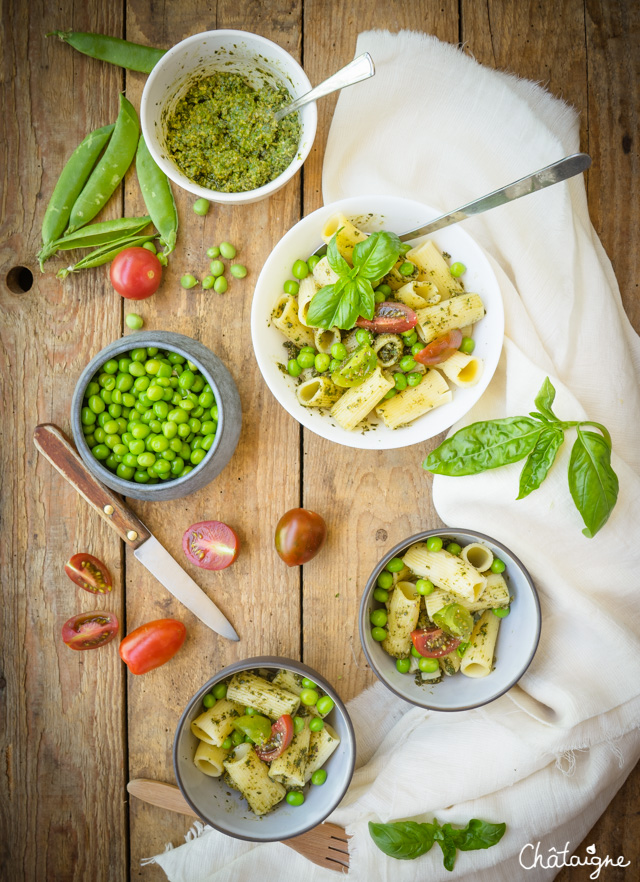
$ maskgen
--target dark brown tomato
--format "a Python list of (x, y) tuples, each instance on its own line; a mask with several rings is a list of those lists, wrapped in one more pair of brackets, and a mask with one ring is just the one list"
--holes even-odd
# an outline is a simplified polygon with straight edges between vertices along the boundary
[(359, 317), (356, 322), (357, 326), (380, 333), (401, 333), (413, 329), (417, 323), (417, 316), (414, 310), (402, 303), (385, 301), (376, 305), (374, 317), (372, 321)]
[(324, 519), (315, 512), (302, 508), (297, 508), (289, 511), (282, 516), (277, 525), (275, 535), (275, 545), (277, 552), (283, 561), (289, 566), (295, 566), (303, 564), (311, 560), (321, 549), (326, 539), (327, 531)]
[(447, 334), (437, 338), (430, 343), (423, 349), (414, 356), (414, 360), (426, 366), (439, 364), (445, 361), (449, 358), (458, 350), (463, 338), (461, 331), (457, 329), (451, 331)]
[(109, 593), (112, 589), (112, 579), (106, 566), (97, 558), (87, 553), (75, 553), (65, 565), (65, 572), (74, 583), (91, 593), (98, 594)]

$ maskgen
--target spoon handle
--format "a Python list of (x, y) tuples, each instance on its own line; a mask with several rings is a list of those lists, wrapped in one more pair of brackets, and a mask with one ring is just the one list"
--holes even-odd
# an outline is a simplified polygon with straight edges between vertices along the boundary
[(310, 91), (295, 100), (278, 111), (274, 114), (276, 121), (280, 121), (283, 117), (305, 105), (338, 90), (365, 80), (375, 74), (375, 68), (370, 54), (365, 52)]
[(403, 241), (429, 234), (449, 225), (456, 223), (470, 216), (478, 214), (565, 180), (588, 169), (591, 164), (591, 157), (584, 153), (577, 153), (568, 156), (533, 173), (469, 203), (418, 228), (406, 232), (399, 237)]

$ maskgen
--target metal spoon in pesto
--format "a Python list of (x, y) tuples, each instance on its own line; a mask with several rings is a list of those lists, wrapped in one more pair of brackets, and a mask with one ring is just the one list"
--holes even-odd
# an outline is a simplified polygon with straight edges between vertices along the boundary
[(279, 110), (274, 115), (276, 122), (305, 105), (341, 89), (372, 77), (375, 73), (373, 61), (369, 53), (365, 52), (316, 87)]

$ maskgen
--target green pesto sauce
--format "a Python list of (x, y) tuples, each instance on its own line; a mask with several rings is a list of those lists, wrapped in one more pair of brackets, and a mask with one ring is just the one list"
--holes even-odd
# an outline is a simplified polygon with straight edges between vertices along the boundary
[(187, 177), (203, 187), (224, 192), (242, 192), (261, 187), (274, 179), (287, 168), (297, 153), (301, 129), (297, 114), (293, 113), (276, 123), (273, 117), (275, 111), (290, 101), (292, 97), (283, 85), (272, 86), (265, 84), (257, 90), (241, 75), (228, 72), (217, 72), (196, 81), (177, 104), (174, 113), (166, 121), (166, 142), (169, 155)]

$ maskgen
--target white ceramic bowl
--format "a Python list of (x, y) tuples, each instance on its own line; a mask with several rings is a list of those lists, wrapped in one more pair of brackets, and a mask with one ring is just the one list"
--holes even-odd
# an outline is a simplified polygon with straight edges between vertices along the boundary
[[(340, 803), (350, 783), (354, 768), (356, 751), (354, 731), (344, 704), (329, 683), (312, 669), (299, 662), (286, 658), (262, 656), (235, 663), (223, 669), (203, 685), (188, 703), (177, 726), (173, 754), (176, 779), (185, 799), (204, 821), (223, 833), (237, 838), (259, 842), (278, 841), (300, 835), (321, 823)], [(340, 743), (323, 768), (327, 771), (327, 780), (321, 787), (309, 784), (304, 787), (305, 801), (301, 806), (291, 806), (284, 800), (269, 813), (260, 817), (255, 815), (237, 791), (230, 788), (222, 778), (208, 777), (197, 769), (193, 761), (198, 741), (191, 731), (191, 723), (203, 710), (202, 700), (215, 684), (240, 671), (262, 669), (270, 670), (287, 669), (313, 680), (334, 702), (335, 706), (326, 719), (339, 735)]]
[(364, 230), (371, 232), (384, 229), (401, 234), (438, 216), (439, 212), (421, 203), (392, 196), (357, 196), (331, 203), (303, 218), (278, 243), (267, 260), (257, 281), (252, 308), (251, 327), (253, 347), (264, 379), (279, 403), (306, 428), (327, 439), (346, 446), (364, 449), (392, 449), (412, 445), (431, 438), (449, 428), (472, 408), (487, 387), (498, 364), (504, 335), (504, 310), (498, 282), (483, 251), (459, 225), (453, 225), (429, 236), (440, 248), (468, 267), (463, 279), (467, 291), (480, 294), (487, 314), (474, 328), (473, 337), (477, 345), (473, 353), (484, 360), (484, 370), (478, 385), (454, 389), (452, 402), (435, 409), (402, 428), (390, 430), (374, 416), (367, 421), (376, 426), (375, 430), (364, 432), (358, 429), (349, 432), (336, 425), (329, 412), (299, 405), (295, 393), (295, 380), (282, 371), (278, 364), (286, 364), (283, 335), (270, 324), (271, 313), (285, 281), (291, 278), (291, 267), (296, 259), (308, 257), (322, 243), (320, 232), (326, 220), (335, 213), (342, 212)]
[[(360, 636), (364, 652), (374, 673), (392, 691), (405, 700), (423, 708), (441, 711), (463, 711), (484, 705), (508, 691), (524, 674), (535, 654), (540, 637), (541, 621), (540, 605), (535, 587), (529, 574), (521, 562), (501, 543), (483, 534), (474, 531), (457, 529), (443, 529), (423, 532), (408, 538), (388, 552), (372, 572), (362, 597), (359, 619)], [(425, 541), (431, 536), (438, 536), (463, 546), (473, 542), (479, 542), (489, 547), (495, 556), (507, 564), (504, 573), (512, 598), (509, 615), (501, 620), (496, 648), (494, 670), (485, 678), (473, 679), (458, 673), (430, 686), (416, 684), (413, 674), (401, 674), (396, 668), (395, 661), (371, 635), (370, 613), (373, 609), (385, 606), (373, 598), (378, 576), (393, 557), (400, 557), (413, 543)]]
[(257, 189), (235, 193), (215, 191), (198, 185), (185, 176), (167, 154), (163, 121), (186, 91), (195, 77), (212, 74), (215, 70), (239, 73), (246, 77), (255, 88), (265, 81), (284, 84), (294, 99), (312, 89), (309, 80), (301, 67), (289, 53), (270, 40), (248, 32), (235, 30), (215, 30), (194, 35), (173, 46), (154, 67), (145, 84), (141, 101), (140, 116), (142, 132), (153, 159), (174, 183), (197, 196), (216, 202), (235, 204), (251, 203), (270, 196), (290, 180), (303, 164), (313, 144), (317, 123), (317, 112), (315, 103), (307, 105), (298, 111), (301, 124), (301, 136), (296, 157), (285, 171), (271, 182)]

